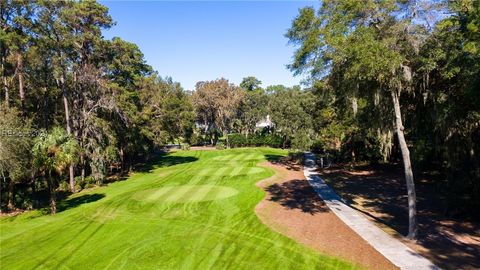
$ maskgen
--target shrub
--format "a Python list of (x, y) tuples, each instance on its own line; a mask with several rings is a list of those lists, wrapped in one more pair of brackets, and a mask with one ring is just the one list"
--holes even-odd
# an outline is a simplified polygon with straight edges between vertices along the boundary
[(181, 145), (181, 150), (190, 150), (190, 144), (186, 143), (185, 143)]
[(224, 143), (222, 142), (220, 142), (216, 144), (216, 149), (221, 150), (226, 149), (226, 147)]
[(325, 146), (322, 140), (316, 140), (312, 143), (311, 150), (312, 152), (317, 153), (322, 153), (325, 147)]
[(242, 147), (247, 145), (247, 139), (244, 135), (240, 134), (236, 133), (238, 134), (229, 134), (228, 137), (229, 143), (231, 147)]

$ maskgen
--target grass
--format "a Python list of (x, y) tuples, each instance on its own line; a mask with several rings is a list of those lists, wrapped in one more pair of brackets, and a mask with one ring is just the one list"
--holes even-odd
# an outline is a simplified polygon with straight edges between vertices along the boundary
[(5, 217), (0, 220), (0, 269), (226, 269), (354, 269), (351, 264), (332, 257), (324, 256), (273, 231), (259, 221), (254, 212), (254, 208), (263, 197), (265, 193), (254, 185), (257, 181), (273, 175), (273, 170), (255, 166), (260, 162), (276, 156), (285, 155), (285, 151), (265, 148), (213, 151), (180, 151), (162, 157), (124, 181), (76, 194), (60, 204), (60, 212), (54, 216), (44, 214), (40, 211), (33, 211), (14, 217)]

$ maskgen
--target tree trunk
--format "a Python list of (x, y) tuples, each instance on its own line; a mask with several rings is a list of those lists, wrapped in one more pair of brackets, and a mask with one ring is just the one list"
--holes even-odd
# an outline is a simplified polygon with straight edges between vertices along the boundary
[(226, 139), (226, 148), (230, 148), (229, 142), (228, 135), (229, 132), (224, 131), (223, 133), (223, 137), (224, 135)]
[(56, 193), (55, 188), (53, 182), (53, 180), (51, 176), (51, 172), (49, 172), (48, 175), (48, 179), (47, 179), (49, 191), (50, 193), (50, 200), (51, 214), (55, 214), (56, 212)]
[(44, 92), (43, 110), (43, 114), (44, 126), (45, 130), (48, 130), (49, 125), (48, 122), (48, 113), (49, 109), (47, 108), (49, 107), (48, 100), (47, 89), (45, 86), (43, 90)]
[[(72, 133), (70, 123), (70, 118), (68, 101), (67, 96), (68, 96), (66, 87), (65, 82), (66, 77), (65, 72), (63, 69), (62, 74), (60, 80), (62, 92), (64, 107), (66, 126), (67, 132), (70, 136)], [(74, 168), (72, 163), (69, 167), (69, 180), (71, 192), (75, 193), (75, 189)]]
[(35, 173), (32, 173), (31, 186), (32, 194), (31, 192), (32, 200), (32, 208), (37, 208), (38, 204), (36, 190)]
[(85, 180), (85, 159), (83, 154), (80, 155), (81, 172), (81, 181), (84, 182)]
[(8, 211), (13, 211), (14, 209), (14, 201), (13, 203), (14, 197), (14, 181), (12, 180), (10, 180), (8, 186), (8, 198), (7, 207)]
[(6, 52), (4, 49), (2, 57), (2, 78), (4, 91), (5, 99), (5, 105), (8, 109), (9, 105), (9, 91), (7, 79), (6, 70), (6, 64), (5, 66), (6, 60)]
[(125, 166), (124, 154), (124, 150), (123, 146), (121, 146), (119, 152), (120, 159), (121, 165), (121, 171), (123, 174)]
[(24, 109), (25, 103), (25, 94), (24, 90), (23, 71), (23, 59), (21, 53), (18, 53), (17, 56), (17, 69), (19, 88), (19, 95), (20, 97), (22, 114), (25, 115), (25, 107)]
[[(0, 173), (4, 182), (6, 181), (6, 178), (3, 172), (4, 171), (0, 171)], [(0, 182), (0, 194), (2, 194), (2, 186)], [(3, 213), (1, 206), (0, 208), (0, 213)], [(0, 197), (0, 207), (1, 205), (1, 195)]]
[(407, 187), (408, 197), (409, 224), (407, 239), (415, 239), (417, 236), (417, 224), (416, 197), (413, 174), (412, 169), (409, 150), (404, 136), (404, 130), (400, 106), (399, 95), (397, 91), (392, 91), (392, 98), (395, 112), (396, 130), (400, 148), (401, 150), (404, 167), (405, 178)]

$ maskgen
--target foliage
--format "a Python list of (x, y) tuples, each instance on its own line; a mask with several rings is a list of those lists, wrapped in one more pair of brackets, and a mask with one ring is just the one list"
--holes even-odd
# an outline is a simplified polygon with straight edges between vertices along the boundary
[(30, 152), (32, 144), (31, 138), (33, 133), (28, 124), (21, 120), (20, 114), (16, 109), (0, 106), (0, 173), (1, 181), (0, 185), (4, 186), (4, 185), (8, 186), (8, 197), (7, 208), (11, 210), (14, 208), (14, 204), (13, 200), (14, 194), (13, 188), (14, 184), (19, 182), (27, 177), (31, 172), (31, 156)]
[(240, 82), (240, 87), (246, 90), (250, 91), (259, 90), (262, 83), (262, 82), (255, 77), (253, 76), (250, 76), (243, 78), (241, 84)]
[(268, 109), (268, 102), (269, 98), (261, 88), (257, 90), (247, 91), (244, 96), (239, 105), (236, 117), (236, 121), (234, 121), (234, 129), (239, 132), (246, 134), (254, 133), (256, 129), (256, 124), (260, 122), (265, 119), (269, 112)]
[(215, 146), (216, 149), (221, 150), (226, 149), (226, 145), (222, 142), (218, 142)]
[(52, 178), (52, 173), (57, 173), (58, 175), (62, 175), (67, 167), (76, 161), (78, 156), (78, 145), (76, 140), (64, 130), (58, 127), (54, 127), (48, 134), (43, 134), (35, 138), (34, 144), (32, 150), (34, 165), (41, 170), (47, 175), (49, 188), (51, 195), (51, 213), (55, 215), (56, 209), (55, 194), (56, 184)]
[(274, 123), (276, 132), (284, 137), (284, 143), (291, 143), (293, 148), (300, 149), (308, 149), (310, 145), (313, 134), (313, 129), (312, 112), (314, 108), (314, 95), (309, 91), (303, 91), (298, 87), (291, 88), (279, 87), (271, 94), (269, 101), (269, 112), (273, 123)]
[(197, 115), (199, 120), (205, 124), (205, 131), (213, 131), (212, 138), (213, 145), (219, 139), (216, 131), (220, 131), (223, 135), (228, 134), (231, 129), (233, 128), (234, 118), (241, 101), (243, 99), (244, 93), (242, 89), (228, 82), (228, 80), (222, 78), (214, 81), (197, 82), (196, 89), (193, 95), (193, 99)]
[[(480, 100), (479, 96), (480, 62), (478, 49), (480, 40), (478, 29), (480, 6), (479, 1), (458, 1), (431, 3), (422, 6), (422, 12), (417, 12), (418, 7), (407, 1), (322, 1), (319, 10), (309, 7), (301, 9), (286, 34), (290, 41), (297, 49), (289, 66), (295, 74), (308, 74), (306, 81), (317, 98), (313, 114), (316, 136), (313, 148), (318, 151), (338, 152), (345, 161), (356, 161), (361, 160), (391, 162), (402, 160), (405, 165), (406, 179), (412, 179), (409, 191), (414, 191), (412, 172), (408, 169), (410, 161), (409, 152), (412, 152), (412, 162), (416, 171), (434, 168), (439, 168), (446, 179), (437, 183), (449, 192), (445, 194), (449, 201), (448, 209), (460, 207), (474, 209), (478, 206), (478, 200), (474, 200), (480, 193), (478, 150)], [(438, 16), (449, 12), (449, 16)]]
[(149, 138), (158, 145), (162, 145), (173, 142), (182, 137), (186, 137), (193, 128), (195, 117), (193, 109), (193, 105), (190, 98), (187, 94), (177, 82), (173, 82), (171, 78), (163, 79), (160, 77), (153, 76), (145, 79), (142, 83), (142, 87), (140, 95), (140, 99), (142, 103), (143, 110), (142, 115), (145, 121), (148, 125)]

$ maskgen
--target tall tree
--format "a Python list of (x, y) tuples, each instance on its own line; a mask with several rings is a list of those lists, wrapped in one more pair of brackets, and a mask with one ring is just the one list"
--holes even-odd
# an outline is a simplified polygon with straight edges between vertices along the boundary
[[(213, 131), (218, 130), (226, 135), (232, 128), (234, 117), (240, 103), (244, 96), (244, 92), (238, 87), (228, 82), (228, 80), (222, 78), (214, 81), (208, 81), (198, 82), (196, 85), (196, 89), (193, 95), (193, 100), (197, 114), (204, 123), (206, 131)], [(215, 144), (219, 137), (213, 136), (212, 143)]]
[(50, 131), (47, 135), (43, 135), (36, 138), (34, 144), (32, 152), (34, 160), (34, 164), (39, 168), (45, 172), (47, 179), (48, 186), (50, 194), (50, 205), (52, 214), (56, 214), (56, 182), (53, 177), (52, 173), (56, 172), (57, 174), (62, 175), (66, 168), (75, 161), (78, 155), (78, 145), (75, 139), (61, 128), (56, 127)]
[[(421, 25), (414, 24), (411, 16), (407, 16), (410, 3), (401, 1), (372, 1), (363, 2), (353, 1), (323, 1), (317, 16), (313, 7), (303, 8), (286, 35), (292, 43), (299, 45), (290, 68), (297, 74), (306, 72), (310, 74), (312, 81), (327, 77), (343, 76), (349, 83), (353, 82), (354, 87), (335, 89), (356, 101), (358, 94), (367, 97), (373, 101), (374, 96), (372, 92), (390, 97), (390, 107), (393, 112), (396, 133), (401, 151), (408, 194), (409, 224), (408, 238), (415, 239), (417, 234), (416, 209), (416, 197), (409, 149), (406, 141), (400, 97), (402, 92), (408, 92), (412, 87), (412, 74), (410, 64), (417, 50), (420, 40), (419, 35), (422, 31)], [(355, 86), (361, 82), (370, 87), (362, 88)]]
[(181, 137), (185, 138), (193, 127), (195, 118), (193, 106), (189, 97), (178, 82), (173, 82), (171, 78), (163, 79), (155, 75), (146, 79), (141, 90), (141, 98), (143, 110), (142, 114), (145, 118), (149, 126), (151, 133), (151, 139), (159, 145), (162, 145), (169, 142), (174, 142)]
[(313, 131), (313, 124), (311, 112), (314, 108), (314, 95), (309, 91), (302, 91), (299, 86), (290, 88), (282, 86), (273, 86), (266, 90), (273, 93), (269, 98), (268, 111), (273, 123), (274, 123), (276, 132), (282, 134), (284, 137), (284, 149), (289, 142), (293, 149), (300, 149), (304, 150), (309, 148), (311, 144), (311, 138)]
[(30, 153), (32, 144), (31, 135), (29, 127), (29, 122), (25, 123), (22, 119), (19, 112), (14, 108), (8, 108), (4, 106), (0, 106), (0, 174), (1, 180), (8, 186), (7, 195), (7, 210), (14, 210), (14, 188), (15, 184), (26, 178), (31, 170), (31, 157)]
[(248, 136), (249, 133), (255, 132), (256, 124), (266, 118), (268, 114), (268, 97), (262, 89), (258, 89), (256, 90), (248, 91), (244, 94), (244, 98), (241, 102), (236, 117), (238, 118), (237, 125), (239, 129), (239, 132), (246, 134)]
[(259, 89), (262, 82), (255, 77), (253, 76), (249, 76), (244, 78), (243, 77), (241, 84), (240, 82), (240, 87), (249, 91), (257, 90)]

